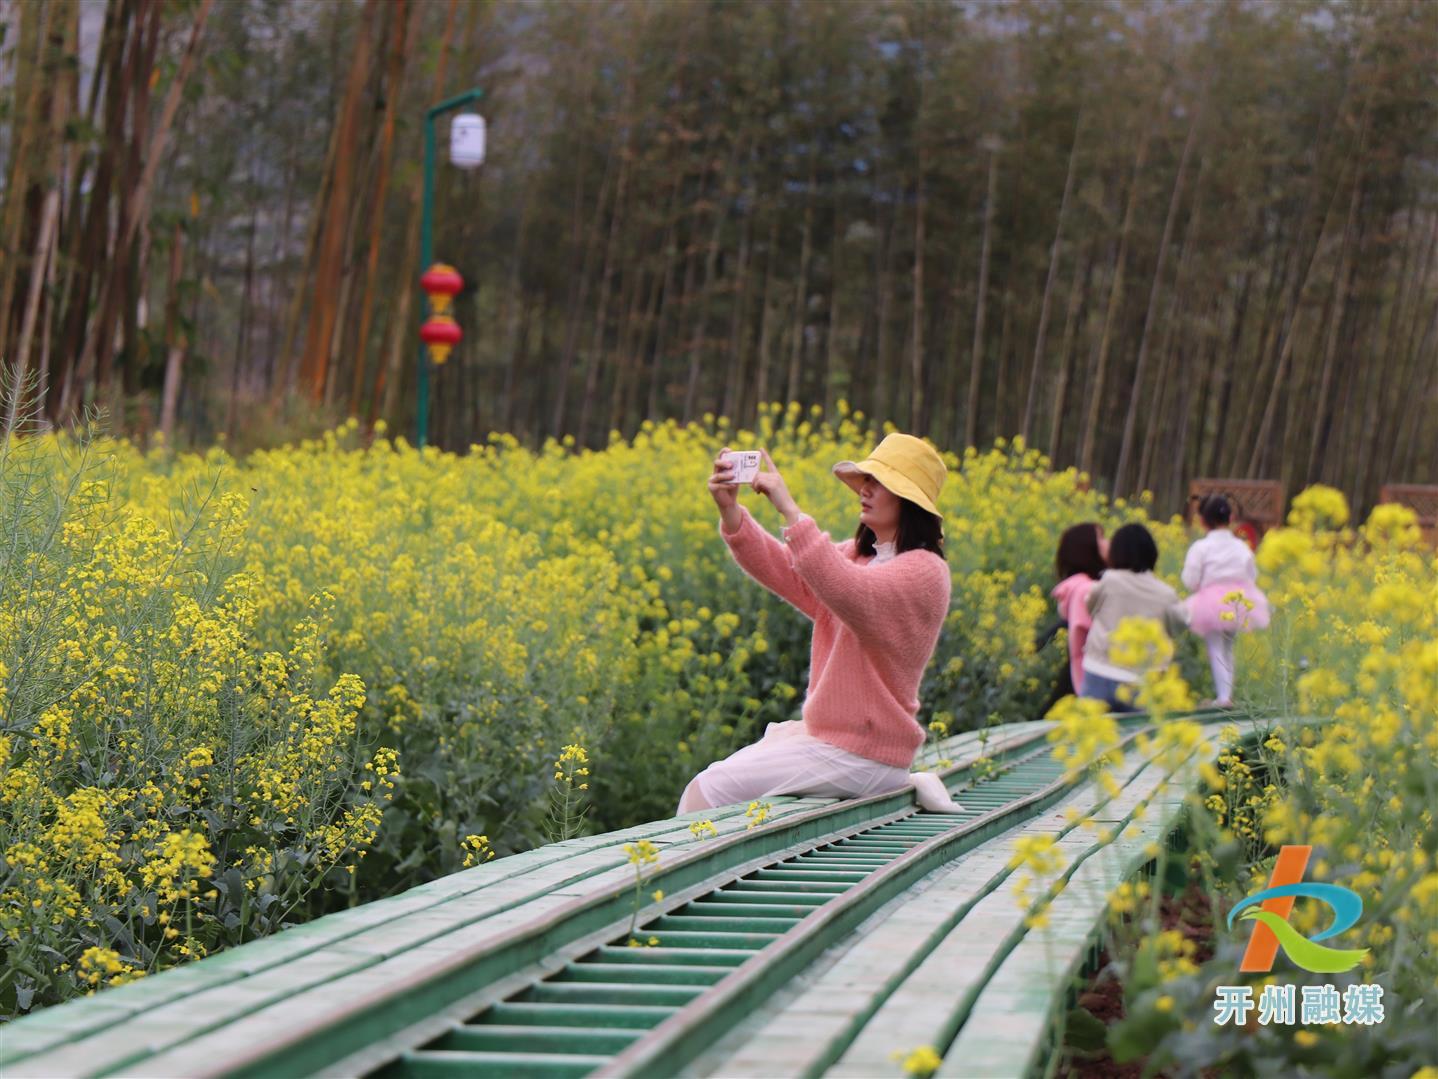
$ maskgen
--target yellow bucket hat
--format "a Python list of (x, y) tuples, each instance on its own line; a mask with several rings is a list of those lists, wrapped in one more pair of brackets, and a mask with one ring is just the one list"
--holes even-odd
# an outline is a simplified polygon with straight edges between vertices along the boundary
[(834, 465), (831, 471), (857, 493), (861, 490), (864, 475), (871, 476), (894, 494), (913, 502), (943, 520), (936, 503), (947, 472), (946, 466), (936, 449), (927, 441), (911, 435), (895, 432), (886, 436), (869, 456), (860, 462), (842, 461)]

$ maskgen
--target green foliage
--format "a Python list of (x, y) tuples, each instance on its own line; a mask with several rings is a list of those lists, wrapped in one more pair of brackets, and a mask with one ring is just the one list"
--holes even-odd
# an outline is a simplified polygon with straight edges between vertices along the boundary
[[(466, 338), (437, 377), (431, 440), (458, 451), (489, 430), (508, 430), (533, 449), (567, 431), (591, 449), (650, 420), (718, 412), (756, 418), (761, 395), (832, 407), (840, 396), (953, 447), (1020, 431), (1059, 464), (1076, 463), (1116, 489), (1152, 488), (1162, 507), (1179, 505), (1191, 475), (1281, 475), (1292, 490), (1322, 477), (1366, 504), (1387, 479), (1433, 480), (1424, 361), (1433, 291), (1427, 250), (1438, 139), (1437, 27), (1424, 0), (1243, 4), (1029, 2), (971, 6), (927, 2), (656, 5), (639, 1), (461, 4), (436, 90), (448, 4), (381, 5), (362, 55), (360, 25), (376, 4), (252, 0), (215, 6), (144, 227), (155, 238), (138, 292), (152, 313), (168, 310), (167, 222), (186, 222), (180, 311), (188, 321), (180, 416), (188, 445), (228, 435), (239, 452), (315, 429), (267, 417), (287, 397), (309, 318), (338, 312), (332, 375), (311, 406), (338, 423), (356, 386), (364, 416), (382, 370), (388, 387), (374, 404), (395, 427), (413, 422), (415, 303), (410, 249), (423, 113), (434, 95), (482, 84), (492, 143), (482, 171), (438, 170), (435, 209), (437, 249), (470, 283), (455, 305)], [(328, 151), (352, 63), (366, 85), (343, 224), (345, 287), (315, 290), (311, 226), (330, 200)], [(73, 274), (108, 114), (102, 95), (94, 119), (71, 119), (83, 177), (63, 186), (61, 275)], [(166, 349), (126, 334), (125, 392), (153, 402)], [(368, 341), (353, 341), (370, 256), (378, 267)], [(21, 71), (0, 104), (14, 130), (26, 119)], [(194, 5), (167, 5), (164, 39), (182, 42)], [(984, 231), (988, 229), (987, 316), (974, 341)], [(44, 306), (39, 316), (59, 342), (73, 313)], [(178, 58), (172, 44), (158, 50), (159, 94)], [(387, 106), (395, 105), (393, 151), (380, 168)], [(1136, 445), (1120, 477), (1116, 462), (1130, 420)], [(46, 178), (34, 177), (20, 197), (35, 205)], [(396, 45), (405, 63), (394, 87), (388, 63)], [(162, 337), (169, 318), (148, 318), (143, 329)], [(29, 248), (22, 228), (0, 242)], [(1103, 421), (1086, 431), (1090, 398)], [(93, 32), (105, 11), (85, 9)]]

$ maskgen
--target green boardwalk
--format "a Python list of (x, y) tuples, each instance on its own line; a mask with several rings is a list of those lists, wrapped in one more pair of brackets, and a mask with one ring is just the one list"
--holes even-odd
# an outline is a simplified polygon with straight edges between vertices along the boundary
[[(1152, 848), (1180, 826), (1185, 795), (1197, 785), (1197, 760), (1170, 776), (1130, 752), (1115, 798), (1084, 782), (1068, 782), (1047, 747), (1047, 723), (1020, 723), (951, 738), (941, 752), (954, 763), (942, 774), (967, 811), (953, 816), (921, 813), (908, 792), (855, 801), (779, 798), (758, 828), (739, 805), (556, 844), (500, 860), (10, 1024), (0, 1036), (0, 1073), (6, 1076), (447, 1076), (898, 1075), (893, 1053), (933, 1045), (947, 1060), (941, 1075), (1026, 1075), (1046, 1064), (1068, 985), (1090, 956), (1108, 892), (1152, 861)], [(1012, 844), (1023, 835), (1053, 835), (1066, 882), (1045, 928), (1029, 930), (1009, 887)], [(642, 891), (635, 936), (649, 946), (629, 947), (635, 873), (622, 847), (643, 838), (660, 850)], [(1073, 810), (1103, 823), (1119, 837), (1107, 842), (1070, 822)], [(688, 826), (700, 817), (712, 820), (718, 835), (696, 838)], [(980, 782), (982, 757), (997, 763), (999, 775)], [(1213, 731), (1232, 718), (1208, 715)], [(1144, 721), (1127, 721), (1130, 742)]]

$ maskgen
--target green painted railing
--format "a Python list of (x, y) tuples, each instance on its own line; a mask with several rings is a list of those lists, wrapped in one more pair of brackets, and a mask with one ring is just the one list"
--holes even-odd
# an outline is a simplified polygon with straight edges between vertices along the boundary
[[(1025, 1075), (1042, 1067), (1052, 1050), (1064, 994), (1091, 951), (1106, 895), (1150, 860), (1144, 849), (1180, 827), (1184, 797), (1197, 783), (1195, 762), (1171, 777), (1131, 756), (1117, 798), (1066, 780), (1047, 749), (1048, 723), (1020, 723), (948, 739), (941, 752), (956, 763), (942, 774), (967, 811), (953, 816), (919, 813), (909, 792), (860, 800), (774, 798), (768, 821), (752, 829), (741, 805), (556, 844), (487, 864), (152, 977), (37, 1013), (0, 1028), (0, 1074), (11, 1075), (671, 1075), (684, 1066), (696, 1075), (899, 1075), (892, 1053), (928, 1044), (946, 1052), (945, 1074)], [(1054, 834), (1068, 884), (1052, 908), (1048, 930), (1030, 933), (1005, 884), (1014, 839), (1023, 834)], [(661, 858), (634, 910), (634, 871), (621, 848), (641, 838), (656, 844)], [(1107, 844), (1070, 823), (1071, 809), (1129, 833)], [(688, 828), (700, 816), (713, 820), (717, 836), (699, 839)], [(979, 783), (984, 757), (1000, 766), (999, 776)], [(637, 912), (637, 937), (654, 948), (624, 946)], [(1125, 720), (1130, 740), (1145, 718)], [(1214, 727), (1234, 717), (1202, 714)]]

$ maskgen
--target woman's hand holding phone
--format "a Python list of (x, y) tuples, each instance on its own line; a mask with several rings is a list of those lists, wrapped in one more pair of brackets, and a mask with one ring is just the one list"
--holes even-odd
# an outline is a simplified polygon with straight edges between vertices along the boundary
[[(726, 532), (736, 532), (740, 519), (738, 496), (738, 485), (734, 478), (737, 467), (725, 456), (731, 451), (726, 447), (715, 457), (713, 470), (707, 482), (710, 492), (721, 512)], [(765, 466), (754, 477), (751, 483), (754, 490), (764, 495), (791, 522), (800, 513), (785, 483), (766, 451), (761, 449), (760, 453)]]
[(723, 532), (732, 535), (738, 531), (742, 523), (742, 510), (738, 501), (738, 487), (733, 481), (734, 466), (724, 456), (729, 452), (726, 446), (715, 459), (714, 468), (708, 480), (708, 485), (711, 495), (720, 510)]
[(715, 459), (713, 470), (708, 480), (708, 488), (716, 504), (722, 511), (738, 506), (738, 487), (733, 481), (734, 466), (725, 459), (729, 451), (726, 446)]
[(789, 519), (799, 513), (797, 504), (792, 497), (783, 478), (774, 465), (766, 450), (760, 450), (767, 470), (762, 470), (755, 476), (752, 485), (755, 490), (767, 497), (779, 512)]

